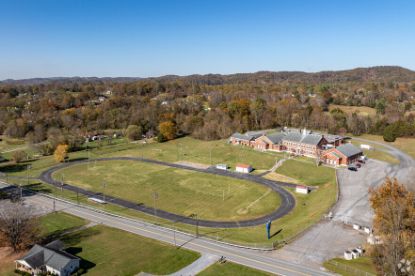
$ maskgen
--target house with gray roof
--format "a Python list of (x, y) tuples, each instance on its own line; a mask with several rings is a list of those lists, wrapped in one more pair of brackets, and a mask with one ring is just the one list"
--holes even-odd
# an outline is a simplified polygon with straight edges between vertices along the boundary
[(66, 252), (62, 250), (64, 244), (59, 241), (55, 241), (44, 246), (36, 244), (31, 248), (27, 254), (20, 259), (15, 261), (17, 270), (29, 273), (32, 275), (42, 275), (47, 274), (63, 276), (68, 276), (80, 268), (80, 259), (77, 257)]

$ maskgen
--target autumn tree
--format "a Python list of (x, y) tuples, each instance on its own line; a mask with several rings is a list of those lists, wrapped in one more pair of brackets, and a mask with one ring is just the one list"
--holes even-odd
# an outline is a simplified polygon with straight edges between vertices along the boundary
[(25, 205), (21, 202), (12, 203), (7, 201), (0, 209), (0, 240), (4, 245), (12, 247), (15, 252), (22, 249), (35, 242), (37, 238), (38, 228), (38, 224), (32, 208)]
[(134, 125), (129, 125), (127, 128), (126, 133), (126, 137), (131, 141), (139, 140), (142, 136), (142, 128), (140, 126)]
[(174, 122), (170, 121), (164, 121), (159, 124), (159, 131), (162, 136), (166, 138), (164, 139), (170, 140), (174, 139), (176, 136), (176, 126)]
[(64, 162), (65, 160), (68, 156), (68, 145), (64, 144), (59, 144), (61, 145), (58, 145), (54, 152), (54, 159), (58, 162)]
[(381, 236), (382, 244), (376, 245), (372, 253), (375, 263), (382, 275), (403, 275), (397, 266), (402, 259), (412, 260), (415, 256), (415, 196), (396, 180), (392, 180), (388, 178), (383, 185), (370, 191), (370, 202), (375, 214), (373, 227), (375, 234)]

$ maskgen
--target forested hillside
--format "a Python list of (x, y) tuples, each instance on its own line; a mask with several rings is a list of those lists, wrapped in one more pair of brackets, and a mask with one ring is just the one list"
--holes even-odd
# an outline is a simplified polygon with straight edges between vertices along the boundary
[[(323, 130), (332, 133), (343, 133), (350, 132), (356, 135), (364, 133), (382, 134), (389, 142), (400, 136), (415, 136), (415, 130), (415, 98), (415, 72), (399, 67), (374, 67), (340, 71), (331, 71), (315, 73), (293, 72), (263, 72), (227, 75), (215, 75), (167, 76), (155, 78), (57, 78), (47, 79), (11, 80), (0, 82), (0, 134), (14, 138), (25, 138), (30, 142), (37, 143), (48, 139), (52, 147), (60, 143), (66, 143), (73, 147), (83, 142), (85, 136), (102, 132), (109, 129), (124, 132), (129, 125), (134, 125), (135, 137), (143, 135), (158, 135), (159, 140), (172, 139), (179, 135), (189, 135), (201, 139), (215, 139), (228, 137), (233, 132), (277, 127), (281, 126), (304, 127)], [(346, 112), (338, 106), (363, 106), (375, 109), (374, 114), (363, 114)]]

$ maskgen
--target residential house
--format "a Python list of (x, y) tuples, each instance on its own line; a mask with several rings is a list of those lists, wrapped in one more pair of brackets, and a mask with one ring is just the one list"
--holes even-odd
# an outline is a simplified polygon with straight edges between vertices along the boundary
[(68, 276), (80, 268), (80, 259), (62, 250), (63, 246), (63, 243), (59, 241), (55, 241), (44, 246), (42, 246), (37, 244), (33, 246), (27, 254), (20, 259), (15, 261), (17, 270), (29, 273), (32, 275), (41, 275), (48, 274), (62, 276)]

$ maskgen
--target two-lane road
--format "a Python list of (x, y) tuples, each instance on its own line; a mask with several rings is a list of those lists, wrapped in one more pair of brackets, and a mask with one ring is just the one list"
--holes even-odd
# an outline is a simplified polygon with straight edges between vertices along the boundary
[[(305, 266), (292, 263), (271, 257), (263, 252), (259, 251), (236, 247), (200, 237), (196, 238), (190, 235), (157, 226), (141, 221), (118, 217), (79, 206), (75, 204), (59, 201), (55, 201), (55, 206), (56, 210), (61, 210), (65, 212), (88, 220), (97, 223), (120, 229), (143, 236), (172, 244), (203, 253), (212, 254), (225, 257), (230, 261), (279, 275), (301, 276), (308, 275), (332, 275), (326, 272), (309, 268)], [(50, 198), (39, 195), (35, 195), (26, 198), (26, 202), (34, 205), (47, 211), (51, 211), (54, 205), (54, 200)]]

